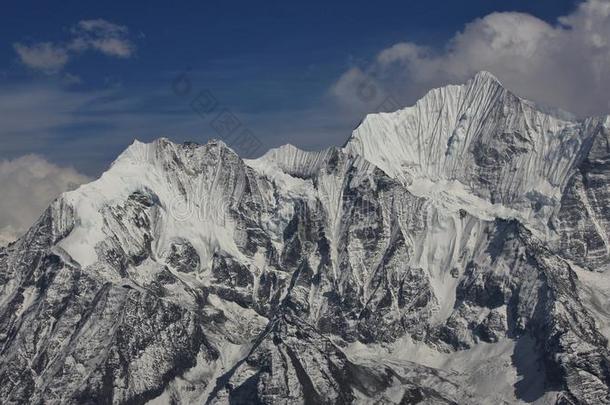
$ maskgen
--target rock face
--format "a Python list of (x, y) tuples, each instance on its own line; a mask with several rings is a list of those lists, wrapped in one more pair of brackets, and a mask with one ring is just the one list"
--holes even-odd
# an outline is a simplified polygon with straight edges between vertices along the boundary
[(457, 404), (524, 403), (593, 404), (610, 403), (610, 300), (610, 276), (606, 273), (610, 257), (610, 118), (597, 118), (571, 122), (537, 111), (534, 105), (508, 92), (492, 75), (482, 72), (465, 85), (433, 90), (414, 106), (394, 113), (368, 116), (344, 147), (309, 153), (288, 145), (270, 151), (260, 159), (244, 161), (220, 141), (180, 145), (161, 139), (150, 144), (133, 143), (100, 179), (59, 197), (25, 236), (0, 251), (0, 399), (6, 404), (45, 403), (396, 403)]

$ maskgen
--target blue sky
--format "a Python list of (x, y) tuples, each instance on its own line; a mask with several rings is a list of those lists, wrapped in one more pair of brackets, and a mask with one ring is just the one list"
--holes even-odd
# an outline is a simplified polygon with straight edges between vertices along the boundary
[[(558, 17), (573, 14), (579, 2), (570, 0), (456, 1), (245, 2), (194, 2), (106, 2), (66, 1), (51, 7), (45, 2), (6, 2), (0, 20), (0, 61), (0, 159), (13, 159), (33, 152), (60, 166), (72, 166), (89, 176), (96, 176), (135, 138), (146, 141), (164, 135), (177, 141), (190, 140), (204, 142), (211, 137), (218, 137), (210, 123), (191, 110), (188, 103), (198, 91), (206, 89), (262, 142), (256, 153), (289, 142), (309, 150), (343, 143), (365, 112), (375, 110), (379, 104), (354, 106), (337, 96), (337, 82), (353, 69), (369, 74), (377, 74), (376, 59), (380, 52), (397, 44), (407, 42), (442, 51), (457, 33), (479, 18), (498, 12), (522, 12), (555, 26)], [(395, 86), (387, 76), (380, 75), (379, 82), (383, 92), (394, 96), (401, 105), (411, 102), (425, 90), (424, 86)], [(192, 94), (181, 96), (172, 91), (172, 80), (185, 71), (192, 84)], [(430, 83), (437, 85), (454, 79), (446, 74)], [(94, 42), (100, 39), (115, 38), (116, 43)], [(40, 55), (46, 49), (55, 51), (50, 55)]]

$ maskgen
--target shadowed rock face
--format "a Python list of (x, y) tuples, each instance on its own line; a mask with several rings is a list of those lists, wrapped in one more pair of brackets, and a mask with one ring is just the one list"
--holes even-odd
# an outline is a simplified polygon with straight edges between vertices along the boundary
[(560, 239), (556, 244), (557, 249), (580, 265), (595, 270), (606, 270), (610, 261), (610, 187), (610, 131), (607, 126), (599, 126), (597, 134), (578, 169), (572, 175), (562, 198), (561, 209), (552, 224), (560, 235)]
[(133, 143), (100, 179), (58, 198), (24, 237), (0, 251), (0, 395), (3, 403), (262, 403), (585, 403), (609, 403), (610, 365), (602, 307), (592, 286), (585, 290), (578, 276), (606, 278), (608, 226), (606, 169), (608, 152), (608, 121), (565, 122), (543, 114), (501, 87), (492, 76), (482, 73), (466, 85), (435, 90), (411, 109), (367, 118), (345, 147), (310, 153), (285, 145), (256, 160), (244, 161), (221, 142), (178, 145), (162, 139), (150, 144)]

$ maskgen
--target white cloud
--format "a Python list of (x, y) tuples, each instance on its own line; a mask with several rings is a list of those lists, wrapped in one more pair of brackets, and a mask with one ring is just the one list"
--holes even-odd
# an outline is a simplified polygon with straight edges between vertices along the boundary
[(101, 39), (96, 39), (92, 40), (91, 45), (94, 48), (107, 55), (116, 57), (127, 58), (131, 56), (133, 52), (133, 48), (130, 43), (130, 42), (123, 40), (115, 38), (103, 38)]
[(77, 25), (78, 28), (84, 31), (98, 33), (106, 35), (117, 35), (126, 34), (128, 31), (127, 27), (120, 25), (115, 24), (102, 19), (95, 19), (91, 20), (81, 20)]
[(30, 46), (19, 43), (15, 43), (13, 46), (19, 57), (22, 62), (29, 67), (46, 72), (51, 73), (57, 72), (65, 66), (69, 59), (68, 52), (63, 48), (48, 42), (44, 42), (42, 43), (34, 44)]
[[(564, 109), (581, 116), (605, 114), (610, 111), (609, 97), (610, 89), (610, 1), (590, 0), (580, 4), (572, 14), (560, 18), (553, 25), (528, 14), (512, 12), (494, 13), (466, 24), (464, 28), (453, 36), (443, 48), (437, 49), (410, 42), (399, 43), (381, 51), (373, 62), (363, 70), (378, 81), (384, 89), (390, 89), (406, 103), (412, 103), (429, 89), (450, 83), (462, 82), (481, 70), (491, 71), (509, 88), (524, 97), (543, 104)], [(340, 99), (345, 96), (346, 88), (337, 93), (337, 87), (345, 83), (345, 77), (353, 77), (353, 71), (347, 71), (332, 91)], [(351, 97), (356, 92), (352, 88)]]
[(22, 235), (37, 219), (52, 201), (63, 192), (90, 180), (71, 168), (63, 168), (50, 163), (37, 155), (28, 155), (12, 160), (6, 160), (0, 161), (0, 187), (2, 194), (0, 201), (0, 245), (11, 241)]
[(377, 105), (383, 96), (382, 92), (381, 83), (376, 80), (373, 76), (368, 75), (358, 68), (354, 67), (345, 72), (334, 85), (331, 92), (351, 108), (358, 109), (362, 108), (366, 109), (367, 105)]
[(131, 57), (135, 50), (134, 44), (129, 40), (127, 27), (111, 23), (102, 19), (86, 20), (80, 21), (72, 31), (75, 37), (69, 45), (69, 49), (80, 52), (87, 50), (95, 50), (109, 56), (124, 58)]
[(79, 22), (71, 30), (72, 37), (66, 41), (60, 43), (44, 42), (29, 44), (15, 43), (13, 46), (21, 62), (30, 68), (47, 73), (57, 73), (76, 55), (86, 51), (95, 51), (110, 57), (125, 58), (131, 57), (136, 49), (135, 44), (130, 40), (128, 28), (124, 26), (115, 24), (102, 19), (84, 20)]

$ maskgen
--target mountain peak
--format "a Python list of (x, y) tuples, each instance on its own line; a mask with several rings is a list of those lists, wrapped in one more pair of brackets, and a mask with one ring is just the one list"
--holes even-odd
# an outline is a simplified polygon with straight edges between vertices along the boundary
[[(485, 204), (497, 205), (524, 216), (523, 221), (544, 228), (544, 224), (558, 200), (573, 165), (578, 163), (579, 151), (595, 133), (582, 122), (567, 120), (542, 112), (532, 103), (518, 97), (502, 86), (497, 78), (487, 71), (481, 71), (465, 84), (460, 86), (448, 86), (431, 91), (413, 105), (395, 112), (368, 115), (353, 133), (344, 149), (363, 157), (393, 177), (400, 179), (406, 184), (415, 182), (423, 186), (417, 190), (428, 193), (431, 187), (443, 190), (452, 195), (446, 198), (468, 200), (474, 198)], [(446, 185), (456, 183), (456, 187)]]
[(231, 155), (238, 155), (222, 140), (211, 138), (205, 144), (189, 141), (181, 143), (174, 142), (166, 137), (160, 137), (148, 143), (142, 142), (136, 139), (133, 143), (126, 148), (112, 164), (112, 166), (119, 164), (132, 164), (153, 163), (159, 159), (164, 160), (169, 157), (174, 156), (182, 156), (185, 152), (189, 155), (196, 153), (205, 154), (217, 149), (228, 152)]
[(309, 151), (303, 150), (291, 144), (286, 144), (279, 147), (271, 149), (261, 157), (257, 159), (248, 160), (247, 162), (250, 166), (258, 168), (260, 170), (267, 171), (272, 168), (293, 176), (302, 177), (307, 177), (316, 172), (325, 165), (326, 161), (334, 154), (341, 150), (336, 147), (331, 147), (318, 151)]
[(498, 78), (494, 75), (488, 71), (483, 70), (478, 72), (474, 75), (470, 81), (475, 82), (494, 82), (498, 84), (498, 85), (502, 85), (502, 84)]

